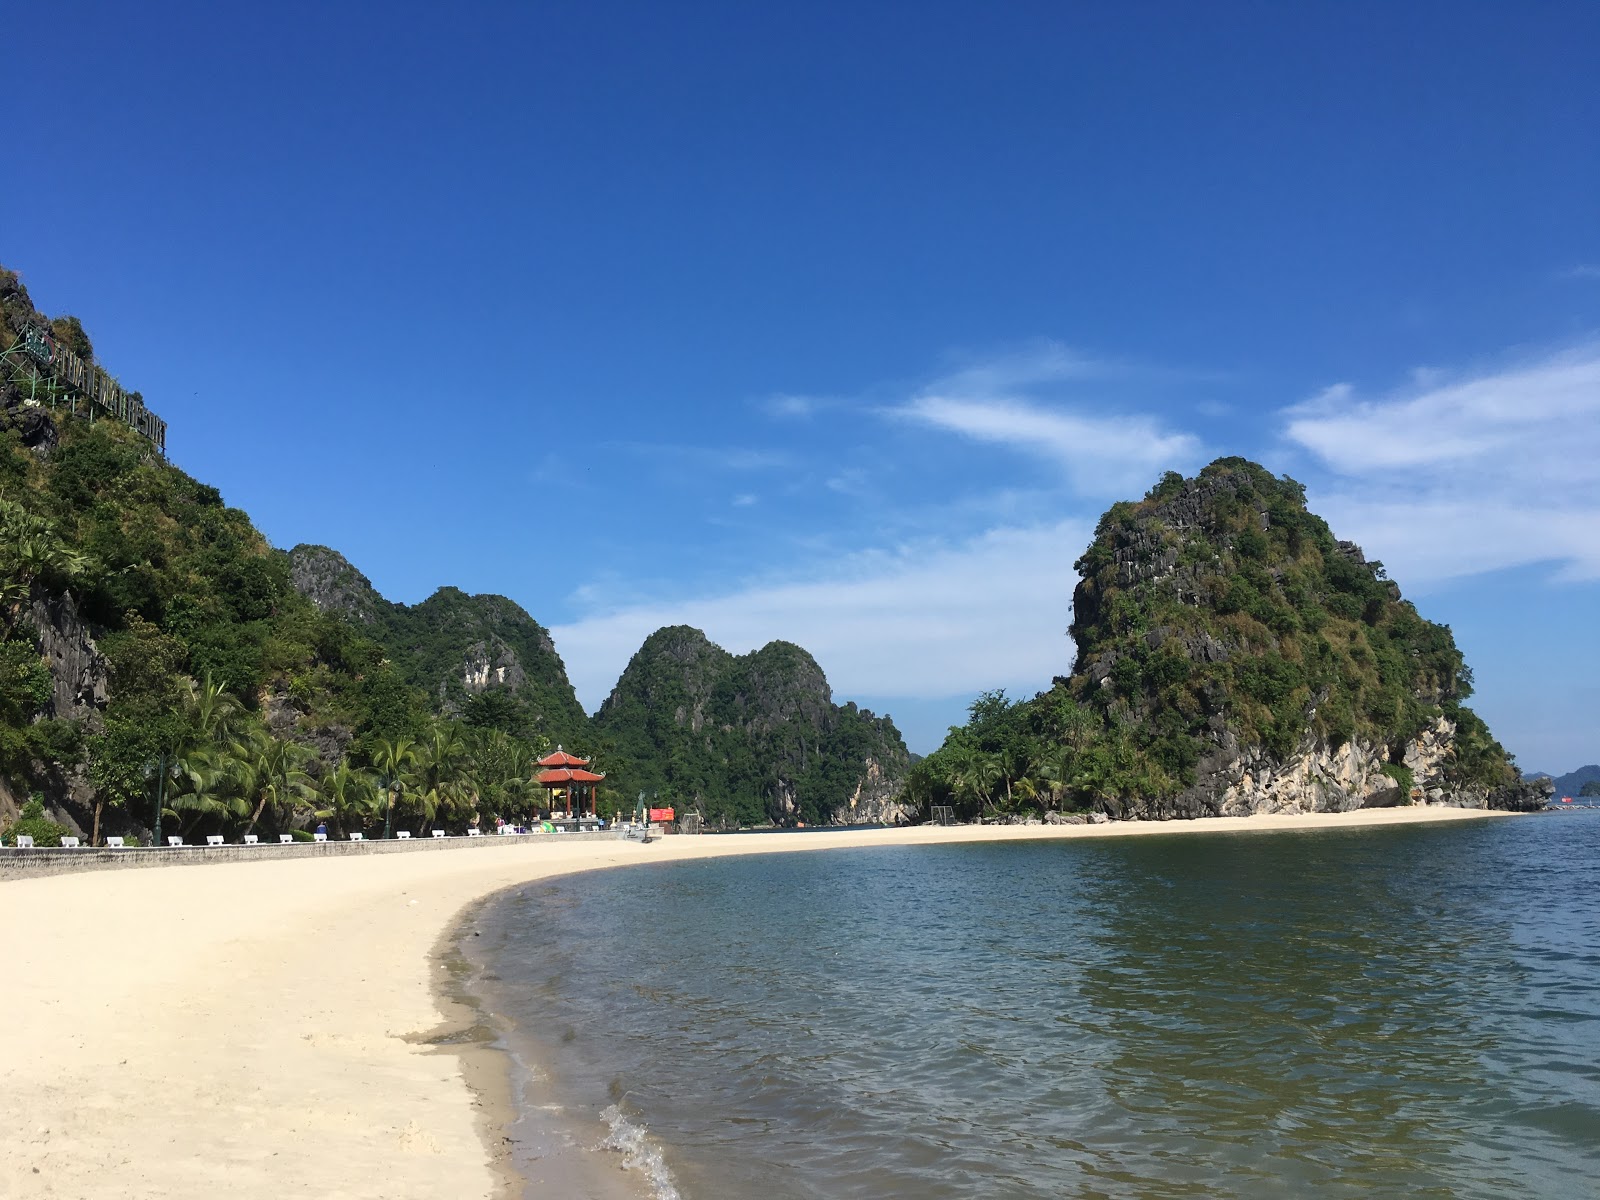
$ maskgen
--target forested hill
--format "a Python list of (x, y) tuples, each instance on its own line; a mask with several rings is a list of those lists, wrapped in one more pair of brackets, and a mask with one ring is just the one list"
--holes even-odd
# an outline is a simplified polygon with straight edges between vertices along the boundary
[(674, 626), (653, 633), (634, 656), (593, 720), (594, 742), (615, 785), (628, 797), (645, 790), (661, 803), (696, 809), (714, 826), (774, 822), (782, 824), (894, 820), (900, 811), (893, 803), (911, 760), (892, 721), (850, 704), (836, 706), (822, 669), (805, 650), (788, 642), (773, 642), (747, 655), (733, 656), (692, 627)]
[[(384, 737), (424, 735), (429, 727), (421, 698), (384, 660), (382, 648), (338, 617), (321, 614), (291, 587), (287, 566), (240, 510), (227, 507), (217, 491), (168, 464), (150, 442), (120, 421), (73, 415), (68, 405), (30, 403), (36, 382), (14, 355), (0, 384), (0, 828), (11, 820), (31, 790), (86, 834), (149, 826), (155, 797), (165, 790), (175, 821), (193, 827), (230, 821), (269, 828), (292, 812), (312, 812), (318, 775), (343, 761), (364, 762)], [(94, 359), (89, 338), (72, 318), (45, 322), (14, 275), (0, 271), (0, 353), (10, 350), (26, 325), (51, 324), (86, 362)]]
[(338, 552), (322, 546), (299, 545), (289, 552), (290, 574), (296, 588), (323, 611), (342, 614), (380, 642), (405, 679), (423, 691), (440, 714), (571, 747), (582, 739), (588, 723), (547, 629), (513, 601), (497, 595), (469, 595), (453, 587), (442, 588), (415, 607), (390, 603)]
[(949, 802), (963, 808), (1097, 809), (1115, 816), (1163, 817), (1324, 810), (1422, 802), (1517, 808), (1541, 805), (1545, 788), (1521, 783), (1509, 757), (1465, 702), (1473, 681), (1448, 628), (1423, 619), (1383, 570), (1306, 509), (1302, 486), (1243, 459), (1225, 457), (1189, 480), (1170, 472), (1140, 501), (1116, 503), (1099, 521), (1093, 543), (1078, 561), (1071, 633), (1078, 651), (1074, 671), (1030, 702), (1014, 703), (995, 693), (973, 706), (973, 720), (913, 772), (913, 794), (923, 803)]
[(0, 834), (28, 833), (45, 846), (64, 833), (151, 837), (159, 799), (165, 834), (292, 834), (326, 819), (334, 833), (463, 826), (474, 813), (529, 817), (545, 794), (532, 785), (536, 758), (559, 741), (613, 773), (599, 799), (607, 812), (646, 789), (728, 821), (871, 819), (885, 815), (908, 758), (888, 719), (835, 704), (811, 656), (783, 642), (738, 659), (708, 646), (708, 677), (681, 676), (675, 686), (702, 697), (693, 728), (675, 720), (678, 708), (647, 643), (599, 721), (586, 720), (547, 630), (510, 599), (443, 588), (416, 606), (390, 604), (341, 554), (320, 545), (275, 551), (242, 511), (170, 463), (111, 406), (103, 415), (41, 382), (39, 359), (20, 341), (25, 328), (44, 329), (85, 365), (97, 366), (88, 334), (76, 319), (38, 314), (17, 276), (0, 268)]

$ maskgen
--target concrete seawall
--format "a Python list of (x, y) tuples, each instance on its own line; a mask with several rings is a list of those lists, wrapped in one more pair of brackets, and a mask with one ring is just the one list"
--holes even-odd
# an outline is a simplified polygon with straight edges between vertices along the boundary
[(231, 862), (472, 850), (476, 851), (542, 842), (557, 844), (619, 840), (618, 832), (605, 831), (581, 833), (464, 836), (383, 840), (271, 843), (252, 845), (108, 848), (104, 847), (0, 849), (0, 881), (77, 872), (182, 865), (206, 865)]

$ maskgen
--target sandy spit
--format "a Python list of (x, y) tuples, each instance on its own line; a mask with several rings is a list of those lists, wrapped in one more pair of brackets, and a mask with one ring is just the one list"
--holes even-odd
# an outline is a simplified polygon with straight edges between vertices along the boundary
[[(728, 837), (670, 837), (650, 843), (525, 841), (490, 852), (391, 854), (371, 857), (228, 863), (197, 869), (116, 870), (0, 882), (5, 921), (0, 943), (0, 1119), (0, 1197), (92, 1198), (439, 1198), (506, 1197), (513, 1186), (493, 1148), (506, 1115), (504, 1090), (487, 1077), (484, 1061), (427, 1044), (427, 1037), (465, 1018), (448, 999), (446, 937), (468, 905), (510, 885), (580, 870), (724, 855), (883, 845), (1348, 827), (1481, 818), (1497, 814), (1445, 808), (1399, 808), (1348, 813), (1092, 826), (986, 826)], [(534, 1195), (566, 1196), (559, 1179), (532, 1180)]]

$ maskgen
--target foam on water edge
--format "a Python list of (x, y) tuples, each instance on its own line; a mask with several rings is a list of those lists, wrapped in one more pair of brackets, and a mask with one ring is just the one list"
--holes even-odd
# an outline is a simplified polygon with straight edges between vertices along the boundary
[(628, 1120), (615, 1103), (602, 1110), (601, 1117), (611, 1129), (597, 1148), (622, 1153), (624, 1169), (638, 1171), (647, 1179), (655, 1200), (683, 1200), (679, 1192), (658, 1146), (649, 1140), (647, 1129)]

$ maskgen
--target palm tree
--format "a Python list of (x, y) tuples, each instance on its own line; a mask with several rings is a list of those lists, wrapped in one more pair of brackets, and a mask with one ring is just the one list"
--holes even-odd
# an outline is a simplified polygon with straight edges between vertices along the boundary
[(180, 789), (169, 794), (170, 815), (188, 814), (190, 819), (181, 831), (186, 835), (208, 816), (223, 823), (244, 818), (250, 811), (248, 799), (241, 793), (238, 762), (224, 752), (211, 752), (206, 754), (194, 754), (176, 763)]
[(413, 772), (418, 756), (418, 749), (414, 739), (406, 735), (397, 738), (379, 739), (372, 749), (371, 758), (375, 773), (375, 781), (384, 798), (385, 822), (383, 838), (391, 837), (393, 812), (397, 799), (416, 781)]
[(195, 734), (202, 743), (222, 742), (229, 738), (244, 710), (236, 698), (213, 680), (208, 671), (198, 684), (191, 681), (185, 707)]
[(471, 764), (467, 744), (458, 727), (452, 724), (439, 724), (433, 728), (427, 741), (418, 747), (416, 794), (421, 804), (423, 819), (431, 821), (436, 811), (453, 809), (465, 797)]
[(258, 734), (249, 740), (235, 744), (237, 770), (243, 794), (255, 800), (255, 808), (244, 833), (251, 834), (262, 817), (270, 808), (276, 818), (280, 809), (292, 800), (314, 795), (309, 774), (302, 768), (310, 753), (298, 744)]
[(319, 818), (332, 818), (341, 831), (347, 830), (349, 823), (364, 824), (364, 819), (374, 814), (382, 803), (373, 775), (351, 767), (347, 761), (341, 761), (337, 767), (323, 778), (319, 791), (327, 806), (316, 813)]

